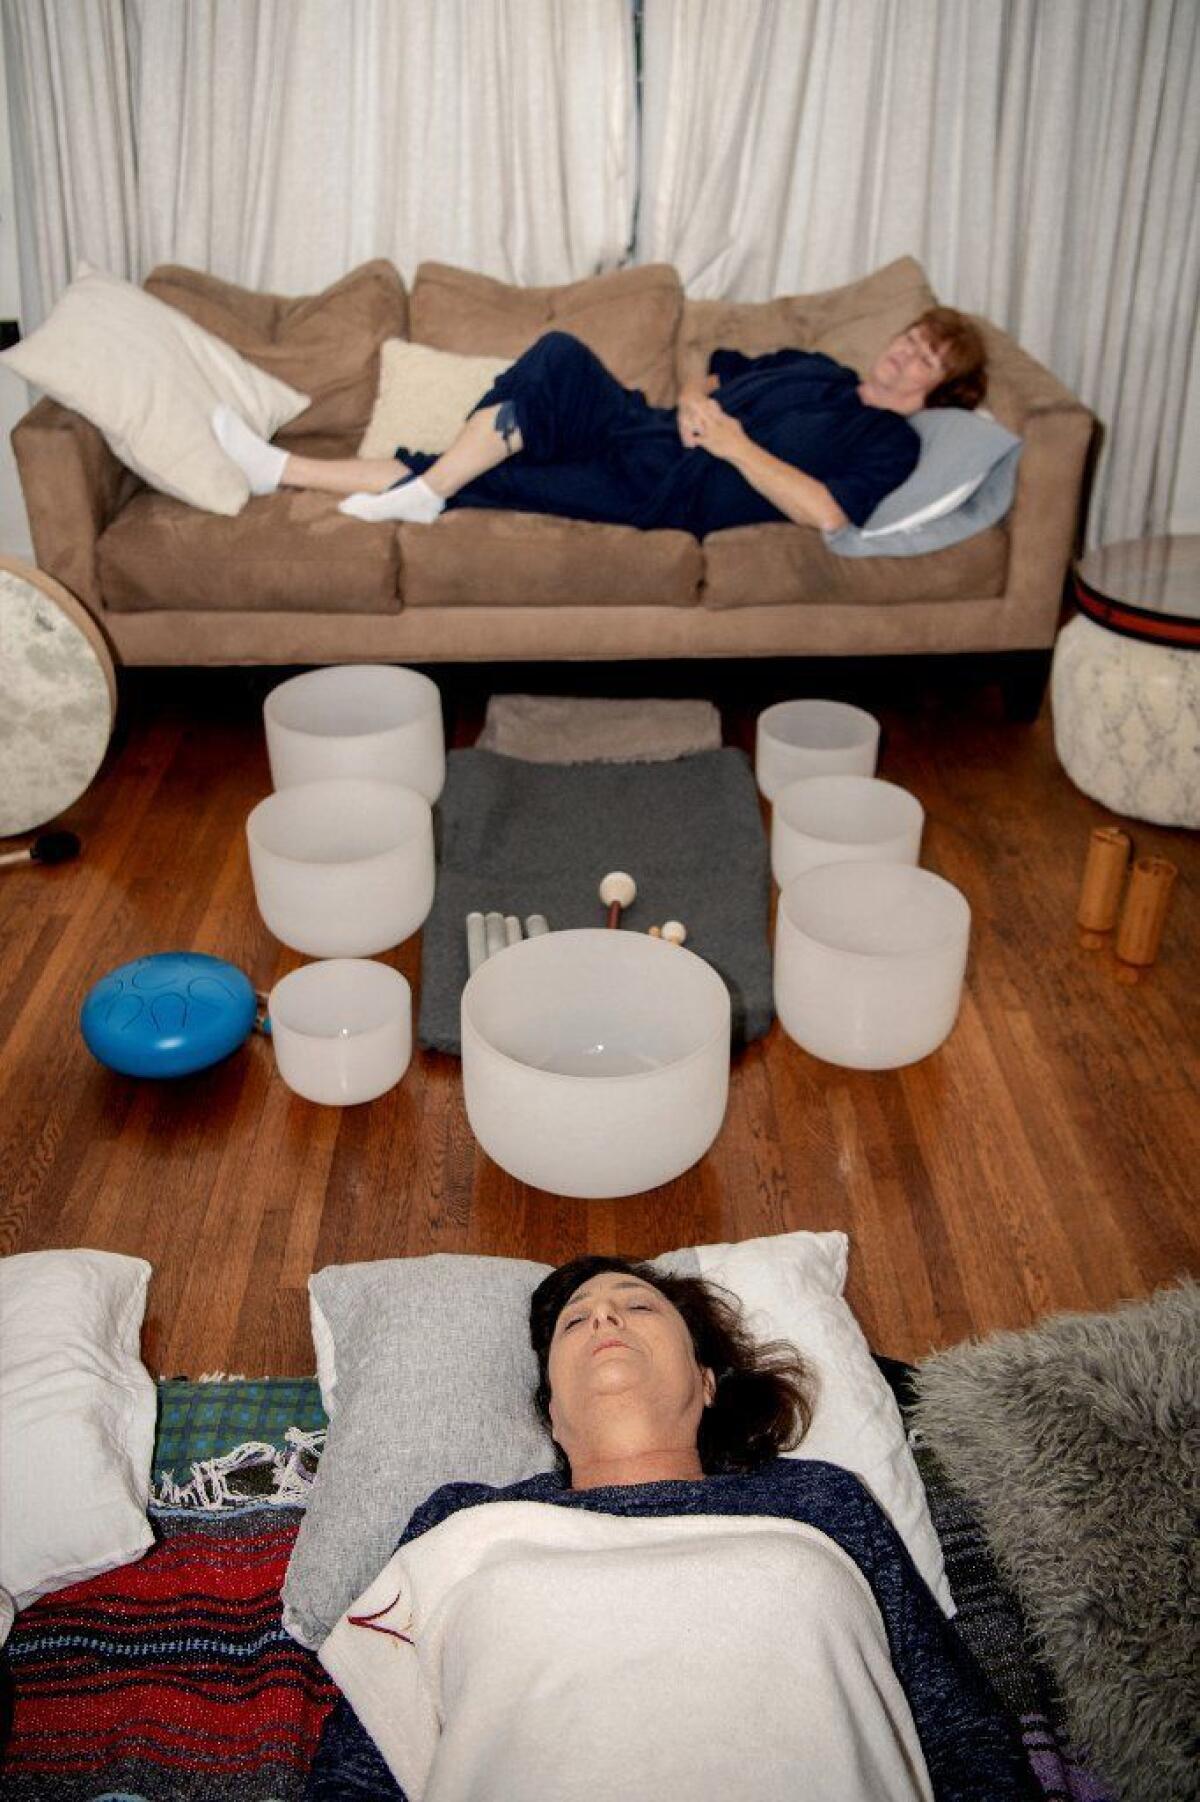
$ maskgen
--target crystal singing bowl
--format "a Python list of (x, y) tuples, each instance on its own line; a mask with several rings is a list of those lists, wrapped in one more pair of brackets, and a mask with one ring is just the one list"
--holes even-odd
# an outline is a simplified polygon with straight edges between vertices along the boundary
[(774, 981), (776, 1011), (787, 1034), (809, 1052), (832, 1063), (854, 1068), (877, 1069), (900, 1067), (925, 1057), (947, 1039), (957, 1016), (968, 949), (971, 910), (963, 894), (937, 874), (909, 865), (850, 861), (817, 866), (796, 877), (782, 893), (777, 914)]
[(904, 788), (873, 777), (846, 775), (803, 778), (778, 792), (773, 806), (771, 826), (771, 870), (780, 888), (808, 868), (840, 860), (917, 863), (925, 815), (920, 802)]
[(412, 1056), (411, 991), (405, 976), (389, 966), (372, 960), (336, 958), (304, 966), (281, 979), (270, 993), (268, 1008), (276, 1064), (284, 1083), (306, 1099), (332, 1105), (349, 1105), (369, 1101), (391, 1089), (402, 1077)]
[(270, 692), (264, 703), (264, 725), (274, 789), (336, 777), (363, 777), (396, 783), (416, 790), (432, 803), (439, 797), (445, 778), (444, 733), (439, 689), (427, 676), (403, 667), (386, 665), (347, 665), (318, 669), (285, 681)]
[(724, 982), (706, 962), (689, 951), (629, 930), (585, 929), (554, 932), (510, 946), (484, 963), (466, 983), (461, 1007), (463, 1078), (468, 1119), (479, 1142), (496, 1163), (523, 1182), (568, 1197), (605, 1198), (634, 1194), (672, 1180), (698, 1160), (718, 1136), (726, 1105), (730, 1054), (730, 1000)]
[(251, 811), (245, 825), (256, 900), (265, 925), (282, 943), (313, 957), (365, 957), (396, 946), (419, 928), (432, 906), (435, 874), (431, 807), (421, 794), (387, 782), (341, 778), (286, 788), (267, 797)]
[(820, 699), (805, 699), (778, 703), (759, 714), (756, 729), (755, 771), (760, 792), (771, 802), (785, 786), (803, 777), (832, 774), (872, 775), (876, 767), (880, 727), (874, 716), (850, 704)]

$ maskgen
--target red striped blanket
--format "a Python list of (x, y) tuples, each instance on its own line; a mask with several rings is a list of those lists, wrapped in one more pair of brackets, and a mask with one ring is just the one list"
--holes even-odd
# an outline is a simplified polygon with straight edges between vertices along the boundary
[(221, 1514), (154, 1512), (158, 1544), (138, 1563), (54, 1594), (18, 1616), (8, 1646), (16, 1688), (15, 1720), (0, 1783), (6, 1802), (85, 1802), (114, 1793), (155, 1802), (287, 1802), (300, 1797), (319, 1731), (336, 1693), (314, 1656), (285, 1635), (280, 1622), (280, 1588), (301, 1515), (295, 1508), (256, 1507)]

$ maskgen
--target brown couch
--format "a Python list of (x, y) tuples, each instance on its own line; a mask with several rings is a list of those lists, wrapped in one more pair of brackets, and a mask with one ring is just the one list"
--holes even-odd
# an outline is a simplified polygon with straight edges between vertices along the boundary
[[(92, 609), (126, 664), (299, 663), (358, 660), (604, 659), (1045, 649), (1053, 643), (1093, 420), (1056, 378), (983, 320), (991, 364), (989, 403), (999, 421), (1025, 438), (1016, 502), (1008, 520), (959, 546), (913, 558), (839, 559), (814, 529), (781, 523), (720, 531), (705, 539), (509, 512), (453, 511), (432, 527), (362, 523), (340, 516), (331, 497), (293, 491), (252, 499), (235, 519), (202, 512), (141, 485), (83, 418), (43, 398), (12, 434), (39, 564)], [(390, 262), (370, 262), (318, 296), (295, 300), (256, 294), (178, 266), (155, 269), (146, 288), (313, 398), (277, 442), (312, 454), (353, 454), (372, 412), (382, 340), (399, 335), (448, 351), (514, 356), (550, 326), (575, 332), (622, 380), (669, 405), (685, 355), (725, 345), (753, 354), (787, 345), (820, 350), (863, 370), (884, 342), (934, 300), (918, 264), (903, 258), (864, 280), (828, 292), (751, 304), (688, 301), (669, 266), (638, 267), (556, 288), (521, 289), (436, 263), (419, 267), (410, 295)]]

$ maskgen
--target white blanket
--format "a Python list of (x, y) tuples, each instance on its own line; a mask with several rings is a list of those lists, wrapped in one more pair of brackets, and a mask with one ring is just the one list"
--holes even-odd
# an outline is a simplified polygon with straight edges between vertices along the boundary
[(927, 1802), (932, 1794), (910, 1709), (891, 1663), (882, 1619), (865, 1578), (839, 1546), (812, 1526), (769, 1517), (625, 1518), (531, 1502), (505, 1502), (463, 1509), (399, 1551), (323, 1644), (319, 1657), (375, 1740), (410, 1802), (570, 1802), (617, 1795), (625, 1802), (731, 1802), (741, 1796), (759, 1802)]

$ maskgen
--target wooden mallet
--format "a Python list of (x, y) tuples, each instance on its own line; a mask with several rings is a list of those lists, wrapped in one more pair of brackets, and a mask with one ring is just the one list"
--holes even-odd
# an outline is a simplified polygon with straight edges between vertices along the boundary
[(34, 862), (49, 865), (70, 861), (79, 855), (81, 848), (81, 841), (75, 833), (63, 829), (39, 835), (30, 845), (21, 850), (0, 855), (0, 866), (9, 866), (27, 862)]
[(622, 911), (631, 906), (637, 895), (637, 885), (631, 875), (621, 871), (607, 873), (600, 883), (598, 893), (600, 901), (607, 908), (606, 928), (619, 929)]

